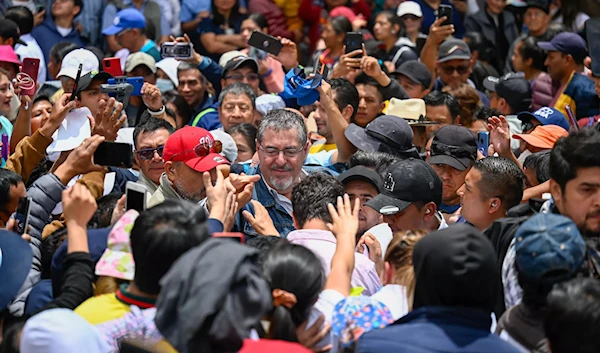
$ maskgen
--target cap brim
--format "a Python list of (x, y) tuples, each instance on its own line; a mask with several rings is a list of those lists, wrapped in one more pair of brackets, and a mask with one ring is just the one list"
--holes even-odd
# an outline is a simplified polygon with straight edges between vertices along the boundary
[(449, 56), (444, 58), (438, 59), (438, 62), (442, 63), (453, 60), (470, 60), (471, 58), (471, 56), (465, 55), (451, 55)]
[(104, 35), (111, 35), (109, 36), (115, 35), (124, 30), (124, 28), (117, 26), (113, 25), (103, 30), (102, 33)]
[(411, 120), (405, 119), (409, 126), (423, 126), (438, 125), (441, 123), (439, 122), (433, 121), (415, 120)]
[(486, 77), (482, 82), (483, 87), (487, 90), (492, 92), (496, 92), (496, 89), (497, 83), (490, 80)]
[(444, 155), (431, 155), (430, 158), (429, 163), (433, 165), (439, 164), (448, 165), (458, 170), (463, 171), (467, 169), (471, 164), (472, 160), (468, 158), (456, 158), (452, 156)]
[(346, 138), (356, 147), (360, 150), (367, 152), (378, 152), (381, 142), (374, 138), (368, 135), (365, 131), (365, 129), (353, 123), (346, 128), (345, 134)]
[(20, 44), (24, 46), (28, 46), (28, 44), (20, 39), (17, 39), (16, 42), (16, 44)]
[(537, 43), (540, 48), (547, 51), (558, 51), (558, 49), (557, 49), (553, 46), (551, 42), (539, 42)]
[(0, 310), (5, 308), (15, 297), (23, 284), (31, 267), (33, 257), (30, 245), (15, 233), (4, 230), (0, 232), (0, 243), (1, 255), (0, 278), (2, 278), (2, 285), (0, 289)]
[(382, 194), (376, 195), (376, 197), (365, 203), (365, 205), (375, 210), (380, 213), (383, 208), (387, 206), (397, 207), (398, 209), (397, 213), (401, 212), (409, 206), (412, 202), (402, 200), (394, 198), (390, 196)]
[(191, 159), (185, 162), (188, 166), (196, 171), (201, 172), (206, 172), (211, 170), (215, 168), (220, 165), (227, 164), (229, 165), (230, 163), (227, 159), (220, 154), (216, 153), (212, 153), (205, 157), (199, 157)]
[(405, 76), (414, 83), (420, 85), (424, 85), (416, 79), (413, 74), (409, 72), (396, 70), (396, 71), (393, 72), (392, 75), (401, 75)]
[(545, 149), (549, 149), (553, 148), (553, 145), (544, 140), (543, 140), (536, 136), (531, 134), (515, 134), (514, 133), (513, 138), (522, 140), (526, 142), (528, 144), (534, 147)]
[[(369, 170), (349, 170), (339, 175), (337, 179), (340, 183), (344, 184), (351, 181), (358, 180), (367, 182), (375, 187), (378, 192), (380, 192), (380, 186), (378, 180), (380, 178), (375, 171)], [(363, 167), (367, 169), (369, 168)]]
[(57, 78), (59, 78), (63, 76), (66, 76), (72, 79), (74, 79), (76, 78), (78, 69), (74, 68), (61, 68), (57, 76)]

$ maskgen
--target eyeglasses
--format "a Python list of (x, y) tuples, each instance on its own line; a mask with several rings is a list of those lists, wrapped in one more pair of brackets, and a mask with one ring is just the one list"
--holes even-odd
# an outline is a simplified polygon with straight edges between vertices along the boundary
[(245, 79), (250, 82), (258, 80), (259, 78), (258, 74), (254, 73), (251, 73), (246, 75), (238, 74), (233, 74), (225, 77), (225, 79), (230, 79), (236, 82), (240, 82), (244, 80)]
[(259, 144), (259, 148), (264, 152), (267, 157), (278, 157), (282, 152), (286, 158), (294, 158), (298, 156), (305, 148), (306, 147), (296, 148), (286, 148), (281, 150), (277, 148), (273, 147), (266, 147), (266, 148)]
[(526, 122), (522, 122), (522, 131), (523, 133), (528, 132), (534, 131), (537, 126), (538, 125), (534, 125), (531, 121), (524, 121)]
[(126, 29), (116, 34), (116, 37), (119, 37), (132, 30), (130, 29)]
[[(188, 154), (190, 152), (194, 152), (196, 158), (197, 157), (203, 158), (212, 153), (222, 153), (222, 142), (217, 140), (214, 141), (202, 142), (195, 146), (194, 149), (190, 150), (183, 151), (179, 153), (175, 154), (171, 157), (171, 161), (177, 161), (175, 158), (176, 156)], [(186, 158), (181, 157), (180, 161), (186, 160)]]
[(446, 74), (449, 75), (453, 74), (455, 70), (456, 71), (461, 75), (465, 74), (468, 72), (469, 66), (467, 65), (463, 65), (465, 66), (459, 66), (455, 67), (451, 66), (441, 66), (442, 71)]
[(164, 149), (164, 145), (162, 145), (155, 148), (148, 148), (137, 151), (136, 152), (141, 159), (144, 160), (150, 160), (154, 158), (154, 154), (157, 153), (162, 159)]

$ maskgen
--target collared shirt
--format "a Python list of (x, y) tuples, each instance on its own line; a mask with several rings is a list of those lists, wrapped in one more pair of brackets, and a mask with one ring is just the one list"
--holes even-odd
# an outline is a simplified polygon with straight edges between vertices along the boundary
[(442, 214), (438, 211), (437, 214), (437, 218), (440, 224), (438, 228), (438, 230), (441, 230), (449, 227), (449, 226), (446, 221)]
[(20, 39), (28, 45), (17, 44), (15, 47), (15, 52), (19, 57), (21, 61), (25, 58), (36, 58), (40, 60), (38, 71), (37, 83), (38, 83), (42, 86), (46, 80), (47, 70), (46, 64), (43, 52), (39, 45), (35, 39), (31, 34), (25, 34), (20, 36)]
[[(326, 276), (328, 276), (331, 270), (331, 262), (336, 249), (336, 239), (332, 232), (323, 230), (313, 229), (294, 230), (288, 234), (287, 239), (292, 243), (304, 246), (308, 248), (316, 254), (321, 260)], [(359, 253), (355, 253), (355, 266), (352, 275), (351, 283), (352, 287), (362, 287), (365, 289), (363, 293), (368, 296), (375, 294), (381, 286), (379, 277), (376, 270), (375, 265), (369, 258), (364, 255)]]
[(131, 311), (130, 305), (134, 305), (143, 309), (155, 307), (155, 299), (143, 298), (127, 292), (127, 284), (123, 284), (116, 292), (102, 295), (88, 299), (75, 309), (75, 312), (81, 316), (92, 325), (100, 324), (109, 321), (120, 318)]
[[(285, 196), (279, 193), (269, 185), (266, 179), (264, 184), (265, 184), (270, 194), (274, 197), (275, 201), (279, 204), (291, 215), (293, 214), (293, 208), (291, 200), (289, 199)], [(307, 175), (306, 171), (302, 170), (300, 175), (299, 178), (302, 179)]]

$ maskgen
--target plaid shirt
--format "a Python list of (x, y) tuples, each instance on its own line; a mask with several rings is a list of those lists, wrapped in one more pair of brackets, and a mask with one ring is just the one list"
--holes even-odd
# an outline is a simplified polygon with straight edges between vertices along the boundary
[(123, 317), (95, 326), (105, 338), (112, 348), (111, 352), (119, 352), (120, 342), (125, 339), (140, 339), (154, 343), (165, 340), (156, 327), (154, 322), (154, 318), (156, 314), (156, 308), (141, 310), (139, 307), (131, 305), (131, 312), (126, 314)]

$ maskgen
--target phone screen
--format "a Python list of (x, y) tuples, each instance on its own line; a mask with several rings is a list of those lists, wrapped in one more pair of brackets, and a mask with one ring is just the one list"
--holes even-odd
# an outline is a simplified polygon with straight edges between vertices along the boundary
[(126, 189), (126, 209), (128, 210), (133, 209), (141, 213), (145, 210), (145, 197), (144, 193), (131, 189)]
[(132, 146), (126, 143), (122, 143), (105, 141), (100, 144), (94, 154), (94, 163), (103, 166), (112, 166), (122, 168), (130, 168), (132, 165), (132, 160), (131, 156), (132, 152)]
[(17, 208), (15, 214), (16, 228), (16, 232), (21, 235), (25, 233), (28, 225), (31, 199), (31, 197), (20, 197), (18, 203)]
[(600, 19), (588, 19), (585, 24), (585, 29), (589, 50), (589, 54), (592, 60), (591, 69), (594, 77), (600, 77), (600, 39), (599, 41), (600, 33)]

